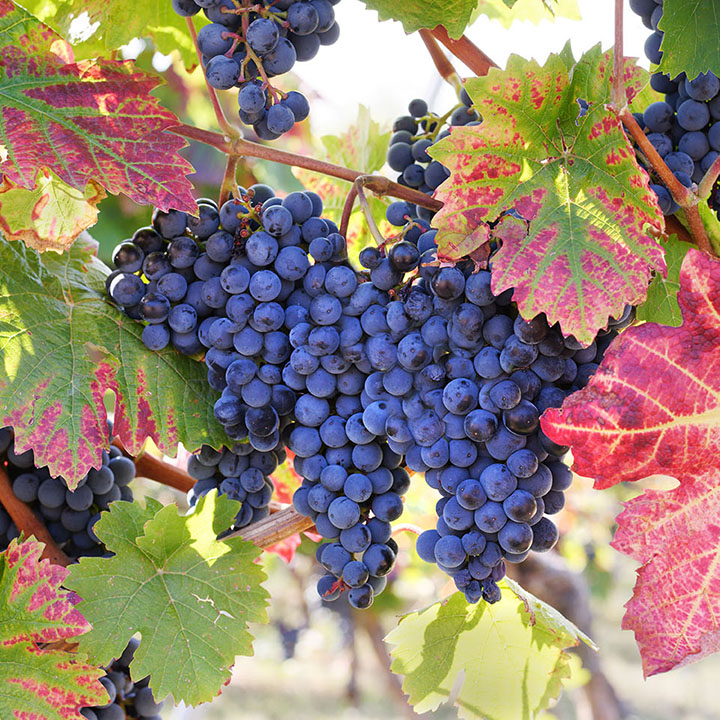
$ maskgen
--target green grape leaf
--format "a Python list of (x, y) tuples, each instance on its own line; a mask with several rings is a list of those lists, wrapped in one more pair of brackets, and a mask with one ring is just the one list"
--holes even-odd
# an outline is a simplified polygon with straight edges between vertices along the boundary
[(664, 33), (661, 48), (663, 54), (659, 67), (661, 71), (673, 77), (684, 72), (691, 79), (710, 70), (720, 76), (720, 50), (717, 39), (720, 34), (720, 15), (717, 4), (712, 0), (665, 0), (663, 7), (663, 15), (657, 28)]
[(97, 206), (106, 195), (102, 187), (94, 181), (89, 181), (84, 191), (70, 187), (49, 170), (39, 170), (34, 189), (30, 190), (15, 185), (6, 180), (0, 186), (0, 228), (8, 240), (20, 240), (40, 252), (51, 250), (62, 252), (70, 246), (82, 231), (96, 223), (98, 211)]
[[(487, 77), (470, 79), (464, 84), (484, 122), (478, 126), (453, 128), (451, 135), (431, 148), (430, 153), (452, 171), (435, 195), (445, 205), (434, 218), (440, 257), (454, 261), (488, 241), (488, 223), (513, 210), (528, 223), (508, 215), (493, 233), (504, 242), (493, 263), (493, 289), (497, 294), (511, 287), (522, 316), (529, 319), (544, 312), (551, 324), (559, 322), (564, 333), (574, 335), (582, 344), (589, 344), (611, 316), (619, 316), (626, 304), (638, 305), (645, 299), (652, 270), (664, 273), (663, 250), (647, 229), (661, 230), (664, 218), (617, 116), (607, 108), (611, 95), (612, 53), (594, 47), (575, 64), (568, 47), (559, 55), (551, 55), (544, 66), (512, 55), (505, 71), (492, 69)], [(626, 64), (625, 79), (631, 97), (644, 86), (644, 73), (634, 65)]]
[(417, 713), (433, 711), (453, 697), (461, 718), (503, 720), (531, 719), (560, 694), (564, 680), (570, 676), (569, 657), (565, 650), (582, 642), (594, 647), (589, 638), (553, 608), (528, 593), (507, 577), (501, 582), (502, 600), (492, 606), (482, 601), (474, 605), (468, 604), (460, 592), (421, 611), (406, 615), (385, 640), (391, 645), (392, 671), (404, 675), (403, 689)]
[(0, 555), (0, 716), (5, 720), (84, 720), (79, 708), (107, 703), (107, 693), (99, 681), (104, 671), (88, 664), (85, 654), (68, 652), (63, 649), (41, 649), (46, 644), (64, 640), (72, 642), (91, 627), (76, 607), (79, 597), (61, 588), (69, 570), (40, 559), (44, 545), (34, 540), (19, 543), (14, 538)]
[[(360, 105), (356, 122), (341, 136), (325, 136), (321, 137), (322, 147), (315, 155), (330, 162), (355, 169), (366, 174), (371, 174), (381, 169), (385, 162), (390, 133), (383, 130), (372, 118), (367, 107)], [(345, 201), (353, 185), (349, 182), (301, 169), (295, 169), (294, 173), (307, 189), (317, 192), (324, 200), (324, 215), (340, 226)], [(348, 250), (351, 260), (356, 260), (360, 250), (367, 245), (376, 243), (369, 231), (360, 206), (356, 200), (348, 227)], [(385, 236), (393, 229), (385, 220), (385, 212), (390, 200), (367, 192), (367, 196), (372, 214)]]
[(377, 10), (380, 21), (389, 20), (401, 21), (406, 33), (411, 33), (423, 28), (432, 29), (439, 25), (444, 26), (451, 37), (458, 38), (462, 35), (469, 22), (478, 0), (362, 0), (369, 9)]
[(102, 59), (74, 62), (72, 48), (51, 29), (8, 0), (0, 0), (0, 137), (7, 151), (7, 157), (0, 165), (0, 171), (10, 181), (29, 190), (34, 188), (38, 170), (48, 169), (74, 188), (84, 190), (91, 179), (113, 194), (122, 193), (138, 204), (152, 204), (163, 210), (174, 208), (191, 212), (196, 210), (191, 184), (186, 175), (192, 171), (192, 165), (178, 153), (187, 144), (185, 139), (165, 131), (181, 123), (174, 114), (161, 106), (150, 93), (159, 84), (159, 78), (134, 70), (133, 64)]
[(73, 489), (91, 467), (100, 467), (102, 450), (109, 446), (104, 395), (110, 389), (116, 394), (114, 430), (130, 453), (139, 453), (148, 435), (167, 455), (175, 455), (179, 441), (190, 451), (205, 443), (218, 447), (228, 440), (212, 411), (217, 394), (207, 386), (206, 367), (169, 347), (158, 353), (148, 351), (141, 341), (142, 325), (128, 318), (107, 301), (104, 284), (109, 269), (93, 256), (93, 249), (80, 239), (65, 254), (47, 253), (41, 255), (19, 243), (0, 240), (0, 351), (3, 361), (0, 371), (0, 426), (13, 425), (18, 452), (33, 447), (37, 466), (48, 465), (52, 476), (62, 475)]
[[(77, 58), (88, 58), (97, 57), (119, 48), (138, 37), (150, 37), (159, 52), (168, 55), (177, 50), (187, 68), (191, 69), (197, 65), (197, 57), (185, 19), (175, 13), (169, 0), (148, 0), (139, 5), (129, 0), (84, 0), (80, 3), (76, 0), (21, 0), (20, 4), (51, 27), (72, 44)], [(197, 29), (208, 22), (204, 14), (200, 13), (192, 19)]]
[(676, 235), (671, 235), (666, 242), (662, 243), (665, 248), (665, 258), (667, 266), (667, 277), (656, 274), (648, 289), (647, 301), (637, 309), (638, 320), (676, 327), (682, 325), (682, 317), (677, 298), (681, 265), (687, 253), (691, 249), (691, 245), (678, 239)]
[(518, 0), (511, 4), (504, 0), (478, 0), (477, 8), (472, 15), (470, 21), (470, 25), (481, 15), (486, 15), (489, 19), (498, 20), (504, 27), (509, 28), (513, 22), (519, 21), (530, 22), (537, 25), (544, 20), (554, 20), (557, 16), (574, 20), (581, 20), (577, 0)]
[(115, 556), (108, 558), (83, 558), (71, 568), (66, 585), (83, 598), (78, 607), (92, 625), (92, 630), (80, 639), (80, 647), (93, 661), (103, 665), (118, 657), (134, 632), (141, 633), (141, 642), (129, 669), (134, 680), (150, 675), (150, 686), (158, 699), (171, 694), (175, 701), (193, 705), (212, 700), (227, 681), (236, 655), (252, 655), (252, 637), (247, 628), (249, 622), (267, 622), (267, 592), (259, 585), (267, 577), (256, 561), (261, 552), (255, 545), (237, 538), (218, 540), (217, 535), (231, 525), (241, 504), (213, 492), (200, 498), (191, 515), (180, 516), (175, 505), (164, 506), (148, 497), (144, 510), (136, 503), (114, 502), (94, 527), (99, 538)]

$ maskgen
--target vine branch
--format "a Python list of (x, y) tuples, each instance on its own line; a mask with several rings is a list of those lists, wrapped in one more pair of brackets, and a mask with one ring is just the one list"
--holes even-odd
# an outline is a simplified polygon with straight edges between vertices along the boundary
[(234, 532), (225, 537), (239, 537), (247, 541), (252, 542), (260, 548), (265, 549), (293, 535), (313, 528), (313, 521), (309, 518), (299, 514), (294, 507), (290, 506), (271, 515), (267, 518), (250, 526)]
[(459, 94), (462, 89), (462, 81), (452, 64), (438, 44), (435, 38), (429, 30), (425, 29), (420, 29), (419, 34), (425, 45), (438, 72), (455, 90)]
[(4, 468), (0, 467), (0, 500), (18, 529), (27, 537), (32, 535), (46, 546), (41, 556), (55, 564), (66, 567), (71, 564), (71, 560), (57, 545), (44, 524), (35, 514), (30, 507), (16, 497), (13, 491), (9, 476)]
[(194, 486), (195, 480), (185, 471), (150, 454), (143, 450), (136, 456), (129, 454), (117, 437), (113, 441), (113, 445), (121, 450), (125, 456), (133, 460), (135, 464), (137, 477), (144, 477), (186, 493)]
[(720, 175), (720, 156), (714, 160), (714, 161), (703, 177), (698, 187), (698, 195), (701, 199), (705, 199), (709, 198), (715, 183)]
[[(225, 153), (240, 157), (252, 157), (291, 166), (298, 167), (351, 182), (365, 173), (317, 159), (267, 146), (241, 138), (229, 139), (219, 133), (204, 130), (185, 124), (168, 129), (172, 133), (207, 144)], [(381, 175), (370, 175), (365, 187), (379, 195), (389, 195), (435, 211), (442, 209), (442, 203), (417, 190), (403, 186)]]
[(453, 55), (460, 60), (478, 76), (483, 76), (487, 75), (491, 67), (498, 67), (498, 65), (493, 61), (471, 41), (464, 35), (457, 39), (451, 38), (444, 27), (440, 25), (431, 31), (432, 36), (446, 46)]

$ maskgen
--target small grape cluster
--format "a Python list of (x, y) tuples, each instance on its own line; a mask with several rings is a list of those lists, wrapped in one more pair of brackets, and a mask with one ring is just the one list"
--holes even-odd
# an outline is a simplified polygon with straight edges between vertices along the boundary
[[(682, 185), (689, 188), (700, 182), (720, 153), (720, 80), (711, 71), (689, 80), (684, 73), (672, 79), (661, 72), (654, 72), (651, 78), (651, 85), (656, 91), (665, 94), (665, 100), (653, 103), (647, 107), (643, 113), (635, 113), (635, 118), (644, 130), (650, 142)], [(652, 63), (659, 63), (662, 55), (659, 49), (664, 34), (658, 28), (658, 23), (663, 13), (663, 4), (654, 0), (631, 0), (630, 6), (654, 32), (648, 39), (645, 45), (646, 54)], [(661, 210), (666, 215), (673, 215), (679, 208), (666, 187), (658, 179), (650, 185), (657, 196)], [(714, 207), (720, 205), (720, 197), (712, 197)], [(648, 170), (652, 173), (652, 167), (647, 163)]]
[[(414, 98), (408, 105), (408, 115), (398, 117), (393, 124), (393, 132), (387, 154), (388, 165), (400, 174), (397, 179), (398, 183), (431, 195), (440, 184), (449, 177), (449, 171), (439, 162), (431, 158), (427, 151), (437, 142), (448, 136), (452, 126), (478, 125), (481, 121), (465, 89), (460, 92), (460, 102), (443, 116), (430, 112), (426, 100)], [(420, 207), (415, 210), (418, 217), (424, 220), (431, 219), (431, 212)]]
[(251, 125), (260, 139), (272, 140), (289, 131), (295, 123), (304, 120), (309, 114), (308, 100), (298, 91), (284, 93), (271, 85), (270, 78), (286, 73), (292, 69), (296, 61), (306, 61), (315, 57), (321, 45), (331, 45), (339, 38), (339, 29), (333, 8), (340, 0), (264, 0), (252, 4), (238, 0), (172, 0), (174, 11), (184, 17), (194, 16), (202, 9), (211, 23), (201, 28), (197, 39), (207, 80), (212, 87), (222, 90), (238, 87), (239, 118), (246, 124)]
[(106, 704), (99, 706), (84, 708), (80, 710), (81, 715), (88, 720), (161, 720), (160, 713), (164, 703), (155, 701), (152, 691), (148, 685), (150, 677), (146, 677), (134, 683), (130, 676), (129, 666), (139, 645), (139, 641), (133, 638), (118, 659), (105, 669), (106, 674), (100, 678), (100, 682), (108, 693), (109, 700)]
[(282, 446), (272, 451), (262, 452), (254, 450), (250, 444), (239, 442), (234, 445), (232, 449), (224, 448), (219, 452), (206, 444), (188, 459), (188, 472), (196, 482), (188, 494), (189, 505), (193, 507), (199, 498), (213, 490), (232, 499), (242, 503), (231, 529), (239, 529), (263, 519), (269, 515), (274, 486), (270, 476), (278, 466), (286, 461), (286, 452)]
[[(118, 448), (112, 447), (109, 452), (103, 451), (102, 464), (99, 469), (91, 469), (74, 491), (69, 490), (63, 477), (52, 478), (47, 467), (35, 468), (33, 450), (20, 453), (15, 453), (13, 431), (9, 428), (2, 428), (0, 432), (0, 462), (11, 480), (13, 492), (18, 499), (28, 504), (43, 521), (53, 539), (71, 560), (86, 556), (102, 556), (107, 551), (92, 529), (100, 517), (100, 512), (107, 509), (111, 503), (117, 500), (133, 501), (133, 495), (129, 485), (135, 476), (135, 466), (132, 460), (122, 455)], [(0, 550), (6, 549), (11, 540), (19, 536), (19, 531), (4, 509), (0, 505)]]

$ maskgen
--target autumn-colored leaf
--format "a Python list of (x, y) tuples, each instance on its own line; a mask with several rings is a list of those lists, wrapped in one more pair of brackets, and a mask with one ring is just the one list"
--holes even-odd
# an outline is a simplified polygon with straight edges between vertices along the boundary
[(686, 255), (680, 272), (678, 300), (684, 323), (678, 328), (648, 323), (624, 331), (610, 348), (600, 367), (585, 389), (570, 396), (560, 409), (548, 409), (542, 420), (542, 428), (554, 441), (571, 446), (577, 472), (596, 479), (596, 487), (605, 488), (622, 481), (636, 481), (651, 475), (665, 475), (678, 479), (681, 485), (668, 492), (649, 490), (628, 503), (618, 518), (618, 530), (612, 545), (642, 563), (632, 599), (628, 603), (623, 626), (635, 631), (647, 675), (669, 670), (720, 650), (720, 492), (720, 261), (692, 248)]
[(617, 517), (618, 527), (612, 545), (642, 563), (634, 590), (633, 598), (627, 603), (623, 627), (633, 631), (640, 649), (645, 676), (664, 672), (700, 659), (720, 650), (720, 477), (716, 469), (704, 474), (683, 479), (680, 486), (670, 491), (647, 490), (640, 496), (626, 503), (624, 511)]
[(104, 665), (120, 655), (135, 631), (143, 636), (129, 668), (132, 677), (138, 679), (150, 675), (150, 686), (158, 699), (172, 693), (175, 701), (193, 705), (212, 700), (228, 680), (236, 655), (252, 655), (252, 637), (247, 627), (249, 622), (267, 622), (266, 606), (268, 594), (260, 584), (267, 577), (256, 561), (261, 549), (237, 537), (218, 540), (217, 535), (231, 524), (241, 504), (212, 492), (200, 498), (191, 515), (180, 516), (175, 505), (164, 506), (148, 496), (145, 509), (137, 503), (114, 502), (93, 528), (114, 557), (108, 558), (83, 558), (71, 568), (66, 585), (83, 597), (79, 607), (92, 624), (92, 629), (80, 639), (80, 646), (95, 661)]
[(0, 554), (0, 717), (9, 720), (85, 720), (78, 710), (83, 707), (107, 703), (107, 693), (98, 680), (104, 674), (100, 668), (89, 666), (85, 655), (58, 649), (41, 649), (41, 645), (61, 640), (73, 639), (89, 630), (90, 626), (76, 607), (79, 600), (76, 594), (60, 589), (69, 571), (40, 558), (44, 546), (33, 539), (22, 543), (12, 539), (6, 551)]
[(0, 171), (13, 183), (28, 190), (33, 189), (38, 169), (48, 169), (74, 188), (84, 190), (89, 180), (95, 180), (113, 195), (121, 192), (138, 203), (193, 212), (196, 207), (187, 176), (193, 167), (177, 153), (186, 143), (184, 139), (164, 131), (180, 124), (174, 114), (160, 106), (149, 93), (158, 83), (158, 79), (134, 70), (132, 64), (105, 60), (73, 62), (71, 47), (54, 32), (8, 0), (0, 0), (0, 69), (3, 75), (0, 85), (0, 132), (9, 157), (0, 164)]
[(0, 426), (13, 425), (18, 452), (33, 447), (37, 466), (48, 465), (53, 476), (62, 475), (72, 489), (92, 466), (100, 467), (102, 450), (108, 447), (105, 393), (111, 389), (115, 394), (114, 430), (130, 453), (137, 454), (149, 436), (165, 454), (174, 455), (179, 441), (192, 451), (207, 443), (219, 448), (228, 439), (213, 414), (213, 404), (218, 395), (208, 387), (205, 366), (168, 348), (158, 353), (147, 351), (141, 340), (142, 327), (107, 302), (104, 284), (108, 270), (79, 239), (63, 256), (52, 252), (40, 255), (19, 243), (0, 240), (0, 355)]
[[(611, 316), (620, 316), (625, 305), (643, 302), (652, 271), (665, 272), (662, 247), (646, 232), (649, 225), (659, 230), (664, 222), (646, 174), (637, 164), (634, 151), (617, 118), (605, 105), (611, 100), (612, 54), (594, 47), (575, 64), (569, 49), (550, 57), (544, 66), (512, 56), (505, 71), (492, 69), (487, 77), (468, 80), (465, 86), (484, 120), (479, 126), (457, 127), (429, 152), (451, 170), (451, 176), (438, 188), (437, 197), (446, 204), (434, 218), (440, 254), (455, 259), (488, 240), (484, 224), (513, 209), (529, 222), (528, 231), (519, 220), (508, 215), (495, 233), (504, 242), (493, 263), (493, 289), (497, 293), (512, 287), (522, 317), (531, 318), (542, 312), (585, 345), (590, 343)], [(644, 71), (627, 63), (625, 77), (631, 97), (644, 86)]]
[(41, 252), (51, 250), (62, 252), (68, 248), (82, 231), (96, 223), (98, 211), (97, 206), (106, 195), (102, 187), (93, 180), (89, 181), (84, 191), (70, 187), (50, 171), (40, 169), (35, 187), (31, 190), (15, 186), (6, 179), (0, 186), (0, 228), (7, 240), (19, 240)]
[(571, 446), (577, 473), (596, 479), (596, 487), (605, 488), (622, 481), (633, 481), (658, 473), (679, 478), (713, 469), (720, 470), (720, 261), (692, 248), (686, 256), (681, 269), (678, 299), (684, 323), (676, 328), (648, 323), (626, 330), (609, 348), (600, 367), (583, 390), (569, 396), (561, 408), (548, 410), (541, 421), (544, 431), (557, 442)]

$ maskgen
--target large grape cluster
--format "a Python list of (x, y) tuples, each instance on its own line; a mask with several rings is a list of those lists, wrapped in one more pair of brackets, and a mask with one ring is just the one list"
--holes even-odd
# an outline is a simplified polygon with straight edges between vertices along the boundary
[(129, 666), (139, 645), (139, 640), (132, 639), (121, 655), (121, 656), (105, 669), (106, 674), (100, 678), (100, 682), (108, 693), (108, 702), (103, 705), (80, 709), (81, 713), (86, 720), (124, 720), (132, 718), (138, 720), (161, 720), (160, 713), (164, 703), (155, 701), (152, 691), (148, 685), (149, 677), (144, 678), (135, 682), (130, 678)]
[(321, 45), (331, 45), (339, 38), (339, 29), (333, 8), (340, 0), (264, 0), (252, 4), (238, 0), (172, 0), (174, 11), (184, 17), (190, 17), (202, 10), (211, 22), (199, 31), (197, 40), (207, 80), (212, 87), (222, 90), (238, 87), (239, 116), (242, 122), (252, 126), (260, 139), (272, 140), (289, 131), (295, 123), (304, 120), (309, 114), (308, 100), (298, 91), (284, 93), (271, 85), (270, 79), (291, 70), (296, 61), (306, 61), (315, 57)]
[[(635, 113), (635, 118), (644, 130), (650, 142), (682, 185), (689, 188), (699, 183), (720, 153), (720, 80), (711, 72), (690, 79), (683, 73), (674, 78), (656, 71), (651, 78), (651, 85), (656, 91), (665, 94), (665, 100), (653, 103), (647, 107), (643, 113)], [(631, 0), (631, 8), (642, 17), (644, 24), (654, 30), (645, 44), (645, 50), (648, 57), (655, 65), (660, 62), (662, 55), (660, 50), (663, 34), (657, 27), (663, 12), (663, 3), (652, 0)], [(658, 178), (653, 177), (651, 188), (657, 196), (661, 209), (665, 215), (673, 215), (679, 208), (668, 190)], [(720, 198), (714, 197), (710, 199), (714, 206), (720, 205)], [(649, 172), (654, 175), (652, 168), (646, 163)]]
[[(63, 477), (52, 478), (47, 467), (35, 468), (32, 449), (22, 453), (15, 453), (13, 431), (9, 428), (2, 428), (0, 432), (0, 463), (9, 477), (16, 497), (27, 504), (41, 518), (55, 542), (72, 559), (88, 556), (100, 556), (105, 554), (105, 548), (93, 531), (93, 527), (100, 517), (100, 512), (107, 509), (109, 504), (117, 500), (132, 501), (133, 497), (129, 484), (135, 477), (135, 466), (132, 460), (123, 456), (119, 449), (112, 447), (109, 452), (104, 452), (100, 469), (91, 469), (74, 491), (69, 490)], [(5, 510), (0, 505), (0, 551), (6, 549), (11, 540), (19, 537), (19, 531)]]

